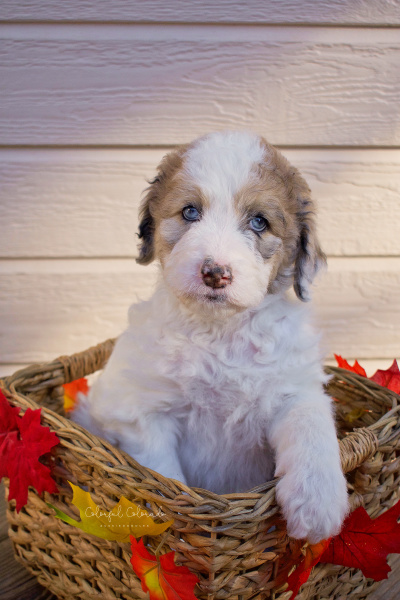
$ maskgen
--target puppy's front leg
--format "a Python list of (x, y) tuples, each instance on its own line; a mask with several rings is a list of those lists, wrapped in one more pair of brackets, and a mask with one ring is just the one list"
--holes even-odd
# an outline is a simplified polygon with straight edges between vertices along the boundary
[(287, 522), (288, 532), (293, 538), (307, 539), (311, 544), (338, 534), (348, 510), (348, 502), (346, 482), (341, 469), (339, 450), (331, 404), (331, 400), (320, 390), (316, 390), (304, 400), (289, 397), (271, 423), (269, 434), (270, 442), (276, 453), (276, 476), (283, 476), (277, 485), (277, 498)]
[[(113, 392), (107, 393), (107, 387), (100, 387), (103, 381), (99, 379), (93, 386), (88, 396), (81, 394), (79, 398), (79, 402), (71, 414), (71, 419), (96, 435), (103, 437), (112, 444), (120, 448), (142, 465), (160, 473), (164, 476), (185, 482), (178, 455), (178, 441), (179, 427), (175, 420), (161, 413), (149, 415), (142, 406), (129, 403), (130, 413), (126, 413), (128, 418), (122, 421), (122, 414), (118, 419), (110, 408), (113, 404)], [(117, 389), (113, 382), (109, 389)]]
[(118, 434), (119, 447), (137, 460), (140, 464), (161, 474), (165, 477), (171, 478), (186, 483), (182, 470), (178, 454), (177, 441), (177, 428), (174, 427), (174, 422), (169, 418), (165, 418), (161, 415), (153, 415), (152, 418), (147, 420), (145, 428), (132, 425), (120, 427)]

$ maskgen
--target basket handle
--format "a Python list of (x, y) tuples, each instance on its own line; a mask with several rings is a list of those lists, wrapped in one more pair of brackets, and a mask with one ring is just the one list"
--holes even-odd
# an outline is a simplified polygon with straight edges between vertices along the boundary
[(342, 469), (344, 473), (348, 473), (361, 465), (366, 460), (378, 450), (379, 442), (374, 432), (367, 428), (359, 428), (350, 433), (344, 438), (340, 440), (339, 445)]
[(106, 362), (110, 356), (116, 341), (115, 339), (110, 339), (89, 349), (69, 356), (62, 356), (49, 363), (31, 365), (22, 369), (7, 377), (3, 381), (3, 386), (13, 392), (20, 393), (34, 392), (45, 388), (54, 387), (79, 379), (104, 367)]
[(111, 354), (117, 339), (109, 339), (80, 353), (76, 353), (70, 356), (61, 356), (56, 359), (56, 361), (60, 362), (64, 371), (64, 379), (66, 383), (79, 379), (104, 367), (104, 366)]

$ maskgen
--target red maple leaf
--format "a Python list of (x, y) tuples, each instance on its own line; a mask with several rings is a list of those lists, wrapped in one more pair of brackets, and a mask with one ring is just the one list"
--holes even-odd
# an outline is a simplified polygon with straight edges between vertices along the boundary
[(0, 389), (0, 480), (5, 476), (7, 476), (7, 459), (10, 453), (10, 448), (18, 437), (18, 425), (17, 418), (18, 420), (19, 409), (10, 405), (3, 394)]
[(306, 546), (304, 553), (304, 557), (300, 563), (297, 566), (293, 573), (287, 578), (288, 588), (284, 591), (292, 591), (292, 594), (289, 600), (293, 600), (297, 594), (300, 588), (309, 578), (312, 568), (320, 561), (321, 557), (331, 541), (329, 540), (323, 540), (316, 544)]
[(172, 551), (158, 557), (149, 553), (143, 543), (141, 538), (139, 542), (131, 535), (131, 544), (132, 554), (131, 563), (134, 571), (141, 581), (142, 588), (144, 592), (149, 592), (150, 600), (197, 600), (193, 592), (195, 584), (199, 581), (197, 576), (190, 572), (188, 568), (184, 566), (177, 566), (174, 561), (175, 552)]
[[(377, 370), (375, 374), (369, 378), (371, 380), (388, 389), (400, 395), (400, 372), (396, 359), (393, 363), (387, 370)], [(365, 377), (367, 377), (366, 373), (363, 367), (356, 361), (352, 367), (348, 362), (339, 355), (334, 354), (339, 367), (356, 373)]]
[(40, 493), (47, 491), (51, 493), (58, 492), (57, 487), (51, 476), (49, 467), (39, 462), (39, 458), (50, 451), (60, 441), (55, 433), (40, 424), (40, 417), (41, 409), (35, 410), (27, 409), (24, 415), (20, 417), (18, 408), (11, 406), (2, 392), (0, 390), (0, 479), (5, 476), (10, 479), (9, 499), (16, 499), (16, 510), (18, 511), (26, 504), (28, 495), (28, 487), (32, 486)]
[(398, 394), (400, 394), (400, 372), (396, 359), (388, 370), (377, 370), (376, 372), (370, 379), (375, 382), (384, 387), (385, 387)]
[(400, 526), (397, 522), (400, 515), (400, 501), (391, 508), (375, 519), (371, 519), (363, 507), (359, 507), (347, 518), (339, 535), (332, 539), (328, 547), (321, 557), (319, 561), (361, 569), (364, 575), (377, 581), (387, 578), (390, 568), (386, 560), (389, 553), (400, 553)]

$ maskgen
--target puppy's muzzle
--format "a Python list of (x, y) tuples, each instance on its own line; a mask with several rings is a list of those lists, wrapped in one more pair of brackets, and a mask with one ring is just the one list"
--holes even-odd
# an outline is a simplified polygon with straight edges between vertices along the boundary
[(203, 263), (201, 269), (201, 273), (204, 283), (208, 286), (214, 289), (224, 288), (231, 283), (233, 278), (231, 269), (229, 266), (225, 265), (222, 266), (218, 264), (211, 258), (206, 258)]

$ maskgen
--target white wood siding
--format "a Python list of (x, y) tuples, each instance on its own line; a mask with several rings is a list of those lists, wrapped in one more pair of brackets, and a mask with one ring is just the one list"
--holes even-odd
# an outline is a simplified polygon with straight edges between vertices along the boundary
[[(0, 149), (0, 179), (2, 183), (2, 215), (3, 231), (0, 237), (0, 257), (120, 257), (136, 255), (137, 211), (142, 192), (155, 173), (155, 167), (165, 154), (166, 150), (98, 150), (66, 149), (62, 150)], [(285, 150), (286, 157), (298, 167), (306, 178), (319, 204), (319, 223), (321, 242), (328, 256), (381, 256), (400, 255), (400, 152), (396, 150), (302, 150)]]
[[(157, 271), (155, 266), (142, 267), (130, 259), (89, 259), (67, 260), (20, 260), (0, 262), (0, 311), (3, 321), (2, 343), (3, 361), (8, 362), (30, 362), (88, 347), (104, 339), (117, 335), (126, 324), (128, 305), (137, 298), (147, 299), (154, 287)], [(377, 259), (365, 258), (331, 258), (329, 271), (317, 282), (315, 294), (319, 321), (325, 332), (324, 344), (329, 354), (335, 353), (363, 358), (394, 358), (398, 350), (398, 324), (400, 320), (400, 258)]]
[(301, 169), (318, 201), (320, 238), (329, 260), (329, 272), (318, 280), (315, 295), (319, 323), (324, 331), (327, 357), (334, 352), (364, 361), (370, 372), (400, 354), (400, 0), (317, 1), (311, 0), (190, 1), (137, 0), (132, 2), (97, 0), (72, 1), (2, 0), (0, 7), (0, 247), (0, 375), (31, 361), (43, 361), (79, 350), (119, 333), (126, 321), (127, 307), (137, 297), (149, 297), (156, 277), (156, 268), (135, 265), (137, 209), (141, 193), (167, 149), (214, 129), (246, 128), (259, 132), (281, 148), (290, 161)]
[(206, 131), (227, 128), (247, 128), (262, 133), (274, 144), (287, 146), (374, 145), (387, 146), (400, 145), (400, 129), (392, 124), (398, 123), (400, 90), (400, 33), (398, 29), (372, 29), (190, 25), (41, 25), (0, 25), (0, 34), (3, 38), (0, 77), (2, 84), (2, 111), (0, 117), (0, 144), (125, 145), (171, 145), (189, 141)]
[(294, 23), (298, 24), (375, 25), (391, 26), (400, 24), (400, 4), (395, 0), (247, 0), (172, 0), (168, 1), (158, 0), (101, 0), (47, 0), (43, 2), (39, 0), (2, 0), (0, 7), (0, 20), (11, 21), (39, 21), (146, 22), (202, 22), (272, 24)]

